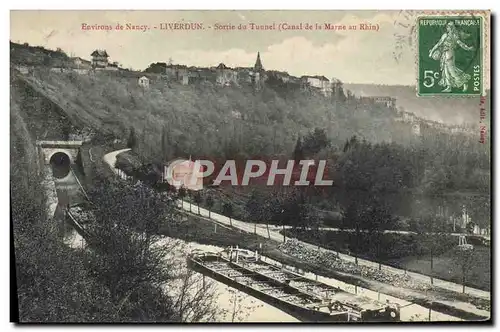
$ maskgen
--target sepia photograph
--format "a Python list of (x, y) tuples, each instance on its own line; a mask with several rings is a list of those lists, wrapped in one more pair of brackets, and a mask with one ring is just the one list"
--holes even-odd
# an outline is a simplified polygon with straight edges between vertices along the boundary
[(10, 10), (10, 152), (11, 322), (21, 323), (328, 323), (332, 324), (377, 323), (492, 323), (492, 232), (491, 79), (491, 11), (475, 10)]

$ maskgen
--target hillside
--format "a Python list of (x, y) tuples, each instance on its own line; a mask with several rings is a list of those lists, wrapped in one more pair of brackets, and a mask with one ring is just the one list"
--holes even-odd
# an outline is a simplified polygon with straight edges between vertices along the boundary
[(49, 65), (60, 66), (69, 63), (69, 57), (63, 51), (59, 49), (54, 51), (40, 46), (31, 46), (26, 43), (24, 44), (19, 44), (10, 42), (10, 59), (11, 63), (17, 64), (30, 65)]
[(372, 109), (337, 103), (328, 98), (312, 95), (299, 91), (280, 91), (270, 88), (257, 92), (248, 87), (218, 87), (209, 83), (185, 86), (171, 82), (160, 76), (151, 76), (152, 82), (148, 90), (137, 85), (137, 78), (144, 74), (131, 72), (123, 73), (99, 72), (89, 75), (83, 75), (72, 72), (63, 73), (50, 71), (46, 68), (35, 68), (33, 75), (16, 74), (22, 82), (26, 82), (37, 92), (63, 108), (69, 119), (79, 126), (88, 127), (98, 132), (109, 133), (123, 139), (127, 138), (130, 127), (134, 128), (144, 146), (147, 154), (159, 154), (161, 133), (165, 127), (169, 144), (186, 153), (220, 155), (224, 146), (237, 144), (239, 152), (248, 155), (270, 155), (291, 152), (298, 135), (303, 135), (316, 127), (325, 128), (333, 142), (339, 145), (354, 134), (372, 141), (408, 141), (410, 137), (409, 130), (399, 128), (394, 119), (394, 110), (374, 105)]
[(461, 124), (468, 123), (477, 124), (479, 121), (479, 102), (478, 98), (450, 98), (445, 96), (441, 97), (427, 97), (425, 98), (416, 96), (416, 90), (415, 86), (401, 86), (381, 85), (359, 84), (345, 84), (345, 88), (352, 91), (355, 95), (362, 96), (391, 96), (397, 98), (397, 105), (404, 108), (406, 111), (414, 113), (418, 116), (430, 120), (452, 124)]

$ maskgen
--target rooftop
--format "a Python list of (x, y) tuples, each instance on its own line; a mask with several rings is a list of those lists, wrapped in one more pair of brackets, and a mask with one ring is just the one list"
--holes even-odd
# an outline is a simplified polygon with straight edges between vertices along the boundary
[(92, 56), (100, 56), (109, 57), (109, 56), (106, 51), (107, 50), (94, 50), (91, 55)]

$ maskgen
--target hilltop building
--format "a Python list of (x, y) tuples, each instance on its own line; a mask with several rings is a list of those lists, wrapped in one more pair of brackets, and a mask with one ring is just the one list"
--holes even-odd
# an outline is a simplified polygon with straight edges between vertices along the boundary
[(253, 81), (253, 74), (252, 76), (253, 68), (251, 67), (236, 67), (235, 70), (237, 73), (238, 82), (243, 83), (251, 84)]
[(258, 52), (256, 62), (254, 66), (254, 71), (259, 73), (264, 71), (264, 68), (262, 64), (260, 56), (260, 52)]
[(105, 50), (95, 50), (95, 51), (91, 53), (92, 59), (92, 67), (95, 68), (106, 68), (108, 65), (108, 60), (109, 56)]
[(227, 67), (225, 64), (221, 63), (216, 67), (217, 76), (216, 79), (216, 83), (222, 86), (238, 85), (238, 73), (233, 70), (234, 69)]
[(85, 69), (89, 69), (92, 67), (92, 63), (90, 61), (83, 59), (79, 57), (72, 57), (71, 60), (73, 64), (73, 67), (78, 68)]
[(308, 89), (312, 88), (320, 92), (325, 96), (330, 96), (331, 94), (331, 87), (329, 79), (324, 76), (318, 76), (320, 75), (313, 76), (305, 75), (301, 77), (302, 83), (304, 89)]
[(414, 123), (412, 126), (412, 131), (414, 135), (419, 136), (420, 136), (421, 132), (421, 130), (420, 123)]
[(260, 52), (258, 52), (256, 61), (254, 65), (253, 70), (251, 73), (252, 85), (253, 83), (254, 88), (258, 90), (262, 88), (263, 84), (267, 77), (260, 57)]
[(376, 104), (384, 105), (385, 106), (391, 108), (395, 108), (396, 106), (396, 98), (391, 97), (387, 96), (378, 96), (373, 98)]
[(185, 65), (178, 65), (170, 64), (166, 66), (165, 72), (167, 76), (169, 79), (177, 81), (184, 85), (188, 85), (189, 83), (189, 79), (190, 73), (187, 66)]
[(148, 77), (144, 76), (143, 76), (138, 79), (138, 85), (144, 88), (148, 88), (150, 83), (150, 81)]

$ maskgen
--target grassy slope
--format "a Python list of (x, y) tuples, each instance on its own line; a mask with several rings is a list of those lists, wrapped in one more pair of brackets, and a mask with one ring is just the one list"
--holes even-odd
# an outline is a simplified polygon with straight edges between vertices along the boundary
[(17, 170), (29, 173), (38, 173), (37, 160), (37, 156), (35, 146), (35, 142), (33, 138), (30, 134), (29, 124), (25, 122), (21, 109), (20, 100), (20, 92), (15, 86), (11, 89), (10, 102), (10, 140), (12, 150), (10, 155), (11, 163), (22, 167)]
[[(404, 234), (398, 235), (391, 234), (382, 237), (382, 248), (388, 248), (393, 257), (387, 257), (387, 253), (381, 255), (382, 258), (378, 259), (374, 251), (369, 245), (359, 249), (358, 255), (363, 258), (397, 267), (461, 284), (462, 278), (462, 274), (461, 267), (456, 264), (453, 257), (453, 250), (456, 246), (458, 242), (458, 237), (450, 236), (443, 236), (440, 240), (440, 246), (435, 246), (435, 252), (433, 260), (433, 271), (431, 271), (430, 264), (430, 255), (428, 246), (426, 244), (426, 239), (417, 235), (409, 236)], [(466, 285), (485, 290), (490, 290), (491, 280), (491, 268), (490, 264), (491, 260), (491, 248), (477, 245), (474, 245), (474, 259), (468, 271)], [(303, 241), (314, 244), (321, 243), (324, 247), (346, 253), (344, 245), (350, 243), (348, 234), (345, 232), (329, 232), (328, 237), (318, 238), (315, 232), (305, 231), (307, 232), (294, 232), (293, 236)]]
[[(433, 260), (433, 270), (431, 273), (430, 264), (430, 257), (414, 257), (410, 256), (390, 262), (391, 264), (427, 275), (432, 275), (436, 277), (461, 283), (461, 273), (460, 266), (458, 266), (453, 258), (453, 251), (451, 248), (449, 251), (437, 256)], [(474, 246), (474, 259), (468, 272), (468, 278), (467, 285), (481, 289), (490, 290), (491, 284), (491, 248), (486, 247)]]

